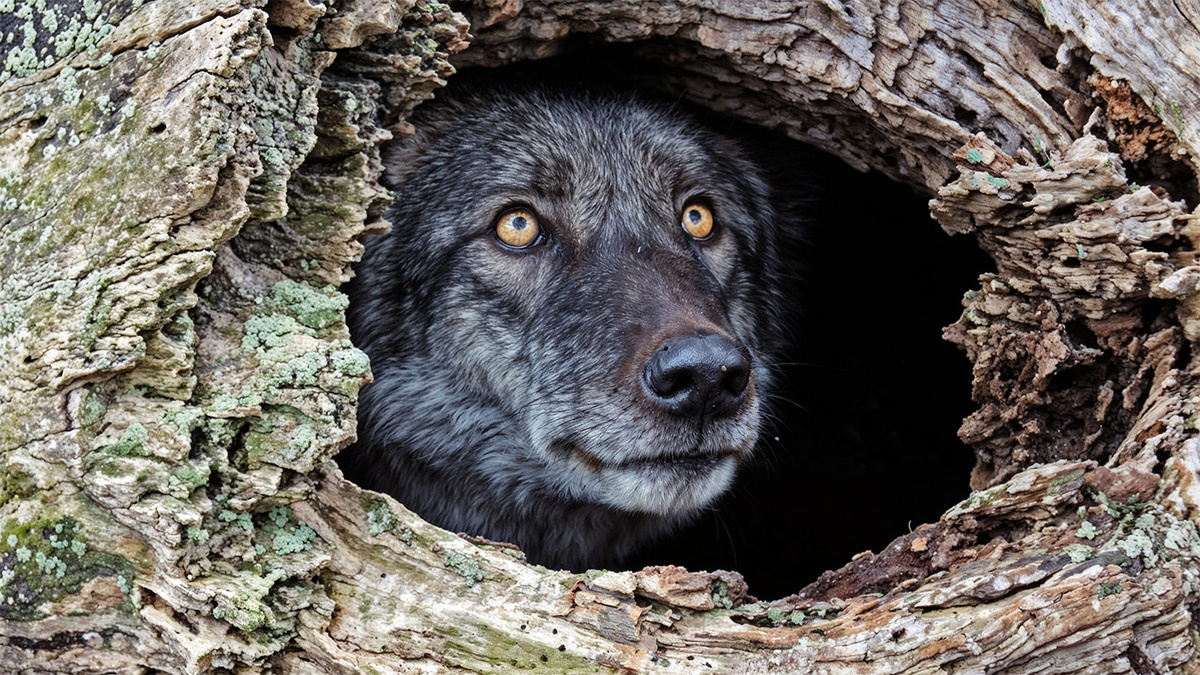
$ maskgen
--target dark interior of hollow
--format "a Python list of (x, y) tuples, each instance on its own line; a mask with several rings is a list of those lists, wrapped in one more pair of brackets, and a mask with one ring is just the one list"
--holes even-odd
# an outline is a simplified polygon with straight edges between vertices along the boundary
[(972, 411), (970, 363), (963, 352), (941, 338), (941, 329), (960, 317), (962, 293), (978, 286), (978, 275), (994, 267), (972, 238), (947, 236), (930, 217), (926, 198), (878, 173), (861, 174), (836, 158), (776, 137), (770, 145), (794, 157), (803, 156), (811, 197), (806, 209), (808, 241), (785, 252), (785, 260), (802, 275), (792, 292), (796, 339), (782, 359), (779, 388), (772, 404), (772, 422), (760, 442), (756, 460), (742, 471), (733, 490), (713, 509), (687, 528), (632, 561), (631, 569), (646, 564), (676, 564), (692, 569), (734, 569), (743, 574), (755, 596), (770, 599), (792, 594), (826, 570), (838, 568), (864, 549), (878, 551), (919, 524), (936, 521), (945, 510), (968, 495), (973, 454), (955, 435), (960, 422)]
[[(955, 435), (960, 422), (974, 409), (970, 397), (971, 367), (963, 353), (941, 338), (941, 329), (959, 318), (962, 293), (977, 286), (978, 275), (995, 267), (970, 237), (948, 237), (929, 216), (928, 198), (877, 173), (861, 174), (836, 158), (775, 133), (734, 122), (697, 109), (693, 111), (719, 131), (743, 139), (769, 168), (781, 190), (783, 208), (799, 208), (808, 222), (802, 243), (789, 245), (783, 253), (788, 266), (800, 279), (789, 288), (796, 339), (778, 366), (779, 384), (756, 459), (742, 470), (734, 488), (717, 505), (686, 528), (629, 561), (630, 570), (653, 564), (676, 564), (692, 570), (731, 569), (744, 574), (752, 594), (765, 599), (784, 597), (864, 550), (879, 550), (917, 524), (933, 521), (967, 494), (973, 454)], [(623, 51), (589, 45), (568, 55), (521, 66), (529, 77), (627, 86), (632, 79), (651, 88), (678, 78), (656, 76), (654, 65), (632, 59)], [(679, 93), (668, 84), (668, 95), (677, 101)]]

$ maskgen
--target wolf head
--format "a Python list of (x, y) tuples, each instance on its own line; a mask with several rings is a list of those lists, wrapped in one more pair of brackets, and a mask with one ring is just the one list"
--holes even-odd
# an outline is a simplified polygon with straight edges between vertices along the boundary
[(522, 86), (452, 86), (413, 117), (417, 133), (392, 146), (387, 162), (388, 178), (399, 196), (389, 214), (391, 233), (370, 241), (350, 289), (352, 338), (370, 356), (375, 380), (360, 399), (359, 442), (346, 452), (346, 472), (366, 486), (390, 492), (430, 521), (448, 528), (519, 544), (535, 562), (572, 567), (615, 563), (639, 543), (692, 517), (724, 492), (756, 443), (777, 335), (776, 246), (769, 190), (759, 171), (734, 142), (707, 130), (676, 110), (629, 94), (583, 92)]

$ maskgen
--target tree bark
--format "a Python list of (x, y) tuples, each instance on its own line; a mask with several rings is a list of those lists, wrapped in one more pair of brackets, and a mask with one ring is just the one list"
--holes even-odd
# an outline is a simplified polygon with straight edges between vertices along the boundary
[[(0, 6), (0, 253), (0, 670), (7, 672), (509, 672), (515, 669), (648, 672), (987, 673), (1200, 673), (1200, 444), (1196, 361), (1190, 344), (1200, 338), (1200, 266), (1195, 263), (1200, 71), (1200, 7), (1192, 0), (1165, 3), (905, 1), (670, 3), (477, 1), (460, 9), (408, 0), (109, 0), (61, 5), (20, 1)], [(959, 432), (978, 454), (970, 498), (876, 554), (863, 554), (780, 601), (754, 601), (737, 574), (663, 568), (579, 575), (527, 565), (512, 547), (455, 536), (425, 523), (391, 499), (345, 482), (330, 458), (354, 438), (356, 394), (370, 367), (348, 340), (340, 292), (363, 236), (386, 229), (379, 149), (457, 65), (493, 65), (550, 55), (580, 33), (671, 66), (663, 73), (700, 104), (782, 132), (936, 195), (931, 210), (946, 231), (976, 236), (998, 267), (964, 295), (964, 315), (947, 333), (973, 360), (975, 412)]]

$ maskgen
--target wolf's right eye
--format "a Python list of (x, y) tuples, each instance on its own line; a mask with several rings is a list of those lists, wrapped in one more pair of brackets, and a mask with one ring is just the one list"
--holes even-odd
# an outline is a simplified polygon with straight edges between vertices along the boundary
[(521, 208), (516, 208), (508, 211), (501, 215), (496, 223), (495, 232), (497, 239), (505, 246), (516, 249), (524, 249), (537, 243), (540, 238), (540, 228), (536, 215), (529, 210)]

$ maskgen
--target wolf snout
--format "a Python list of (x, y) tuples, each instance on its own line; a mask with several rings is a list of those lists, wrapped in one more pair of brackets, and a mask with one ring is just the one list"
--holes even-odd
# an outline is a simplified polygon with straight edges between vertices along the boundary
[(643, 382), (647, 393), (653, 402), (668, 413), (682, 417), (722, 417), (734, 414), (742, 404), (750, 377), (750, 362), (736, 344), (727, 337), (717, 334), (692, 333), (667, 339), (648, 359), (643, 369)]

